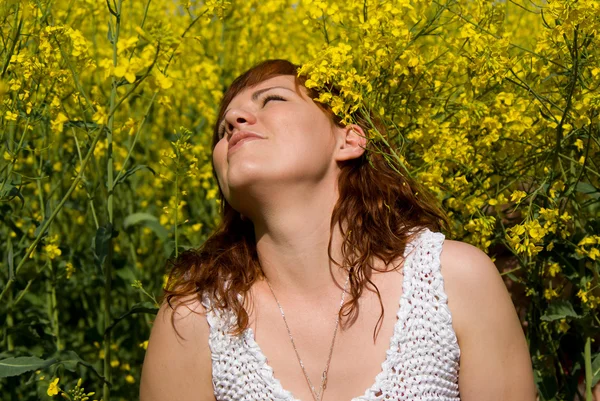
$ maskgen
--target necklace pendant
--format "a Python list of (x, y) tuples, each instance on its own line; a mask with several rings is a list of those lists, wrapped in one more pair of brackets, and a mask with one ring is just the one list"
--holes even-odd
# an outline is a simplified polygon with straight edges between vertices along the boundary
[(326, 388), (327, 384), (327, 373), (325, 370), (322, 375), (322, 390), (323, 392)]

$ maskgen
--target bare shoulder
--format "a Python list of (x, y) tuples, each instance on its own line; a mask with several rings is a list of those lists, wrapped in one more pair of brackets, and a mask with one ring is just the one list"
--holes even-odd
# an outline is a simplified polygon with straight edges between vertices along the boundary
[(457, 241), (447, 240), (443, 244), (441, 258), (441, 271), (444, 278), (444, 286), (461, 352), (459, 382), (459, 392), (463, 401), (479, 400), (488, 401), (515, 400), (534, 401), (536, 393), (528, 346), (519, 320), (510, 296), (496, 266), (484, 252), (472, 245)]
[(183, 303), (173, 304), (173, 308), (165, 303), (161, 307), (155, 319), (152, 329), (144, 362), (140, 387), (140, 401), (160, 401), (176, 400), (181, 401), (214, 400), (211, 369), (211, 356), (208, 344), (209, 329), (204, 308), (198, 299), (188, 299)]

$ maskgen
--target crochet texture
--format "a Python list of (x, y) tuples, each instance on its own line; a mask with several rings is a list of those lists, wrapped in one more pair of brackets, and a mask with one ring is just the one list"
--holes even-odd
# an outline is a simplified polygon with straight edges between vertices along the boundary
[[(361, 396), (351, 401), (415, 400), (426, 401), (459, 401), (458, 378), (460, 351), (454, 330), (440, 269), (440, 255), (444, 238), (443, 234), (424, 229), (406, 246), (405, 254), (403, 290), (394, 330), (381, 372), (376, 376), (374, 384)], [(228, 311), (211, 310), (209, 299), (205, 296), (202, 301), (207, 310), (207, 319), (210, 327), (209, 344), (212, 356), (212, 377), (216, 399), (220, 401), (258, 400), (297, 401), (290, 392), (283, 389), (279, 381), (274, 377), (273, 370), (256, 342), (251, 327), (239, 336), (230, 336), (229, 331), (235, 321), (235, 316)]]

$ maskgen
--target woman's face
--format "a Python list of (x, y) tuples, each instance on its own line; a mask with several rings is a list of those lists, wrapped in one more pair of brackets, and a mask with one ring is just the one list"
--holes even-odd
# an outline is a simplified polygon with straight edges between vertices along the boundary
[(232, 99), (226, 110), (220, 129), (222, 134), (213, 151), (213, 160), (219, 183), (227, 201), (237, 210), (244, 200), (244, 193), (255, 188), (285, 188), (286, 183), (315, 183), (324, 178), (337, 165), (333, 157), (336, 144), (334, 131), (339, 128), (332, 124), (330, 118), (306, 95), (306, 89), (301, 85), (297, 93), (294, 76), (283, 75), (271, 78), (256, 85), (245, 89)]

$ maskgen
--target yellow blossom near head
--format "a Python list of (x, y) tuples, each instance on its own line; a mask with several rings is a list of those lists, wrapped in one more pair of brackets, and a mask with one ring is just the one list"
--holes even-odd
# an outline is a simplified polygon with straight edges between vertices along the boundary
[(49, 385), (47, 391), (47, 395), (52, 397), (56, 395), (60, 392), (60, 387), (58, 386), (59, 378), (55, 378)]
[(561, 268), (559, 264), (557, 263), (553, 263), (548, 266), (548, 275), (552, 277), (554, 277), (559, 273), (561, 272)]
[(540, 239), (546, 235), (546, 230), (542, 227), (537, 219), (536, 219), (527, 224), (528, 232), (529, 236), (533, 239), (535, 240), (539, 240)]
[(544, 297), (548, 300), (553, 300), (551, 299), (556, 298), (559, 296), (558, 292), (554, 289), (547, 288), (544, 292)]
[(511, 195), (511, 201), (519, 203), (523, 198), (527, 196), (527, 194), (523, 191), (519, 190), (515, 190)]
[(558, 331), (562, 333), (566, 333), (569, 330), (570, 326), (566, 321), (566, 319), (560, 319), (558, 327)]

